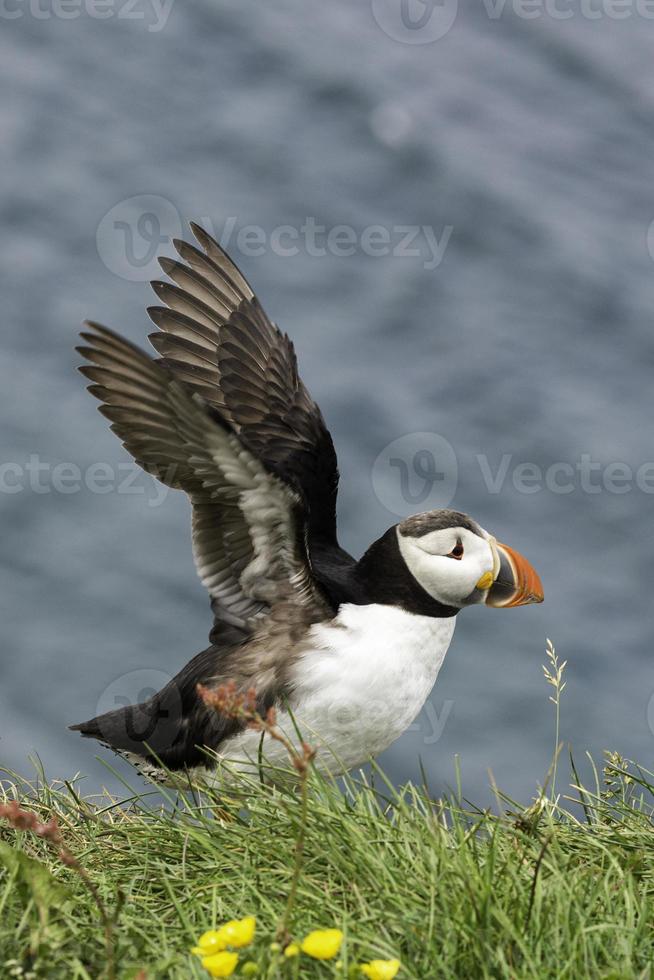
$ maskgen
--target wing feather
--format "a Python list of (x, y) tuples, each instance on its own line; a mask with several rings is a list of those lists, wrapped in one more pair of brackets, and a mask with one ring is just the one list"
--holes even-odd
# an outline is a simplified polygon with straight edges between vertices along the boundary
[(173, 283), (153, 282), (154, 291), (166, 307), (152, 307), (148, 312), (159, 331), (149, 337), (167, 370), (219, 411), (249, 449), (287, 485), (295, 487), (306, 502), (309, 550), (315, 545), (337, 547), (336, 530), (337, 463), (332, 441), (319, 409), (299, 377), (293, 343), (268, 318), (247, 281), (221, 247), (203, 229), (193, 223), (192, 230), (200, 247), (176, 240), (174, 244), (180, 260), (162, 258), (160, 266)]
[(101, 400), (100, 411), (111, 420), (113, 429), (139, 463), (165, 483), (186, 490), (193, 506), (193, 547), (198, 574), (211, 595), (218, 620), (242, 627), (267, 614), (277, 603), (290, 598), (316, 612), (325, 613), (327, 606), (313, 578), (305, 545), (306, 513), (301, 492), (267, 469), (214, 407), (209, 406), (197, 391), (188, 389), (163, 361), (156, 362), (138, 348), (101, 325), (91, 324), (81, 351), (94, 366), (82, 366), (83, 373), (93, 381), (89, 391)]

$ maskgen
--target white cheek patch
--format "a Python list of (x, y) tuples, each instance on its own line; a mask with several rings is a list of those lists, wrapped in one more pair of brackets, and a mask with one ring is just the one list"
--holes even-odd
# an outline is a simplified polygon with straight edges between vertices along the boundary
[[(398, 528), (397, 533), (399, 549), (409, 571), (424, 590), (433, 598), (442, 603), (460, 607), (474, 591), (476, 584), (483, 574), (493, 569), (494, 561), (491, 548), (486, 540), (481, 538), (473, 542), (466, 536), (464, 543), (464, 556), (460, 561), (449, 557), (445, 549), (452, 550), (459, 535), (455, 530), (437, 531), (420, 539), (420, 545), (415, 538), (402, 536)], [(425, 546), (443, 548), (439, 554), (425, 550)], [(436, 535), (440, 536), (438, 542), (431, 540)]]

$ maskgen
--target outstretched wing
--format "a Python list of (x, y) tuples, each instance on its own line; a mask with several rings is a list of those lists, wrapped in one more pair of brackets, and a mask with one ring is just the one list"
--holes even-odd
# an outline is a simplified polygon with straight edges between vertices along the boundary
[(97, 324), (89, 324), (92, 332), (81, 334), (89, 345), (77, 348), (90, 363), (80, 369), (92, 382), (88, 390), (103, 402), (99, 410), (112, 421), (111, 427), (137, 462), (167, 485), (185, 490), (192, 502), (194, 555), (199, 574), (212, 597), (217, 620), (242, 629), (250, 629), (276, 605), (289, 599), (305, 609), (310, 618), (324, 616), (329, 608), (313, 577), (306, 545), (308, 514), (301, 486), (293, 486), (252, 452), (231, 422), (195, 389), (179, 379), (165, 363), (157, 362), (120, 336)]
[[(305, 502), (309, 545), (336, 546), (336, 501), (338, 485), (337, 461), (332, 441), (320, 411), (298, 375), (296, 357), (292, 342), (269, 320), (246, 280), (219, 245), (200, 227), (190, 225), (202, 250), (182, 241), (173, 242), (182, 262), (163, 258), (160, 265), (173, 283), (153, 282), (153, 289), (166, 306), (154, 306), (147, 311), (159, 330), (149, 337), (168, 371), (217, 410), (239, 436), (243, 444), (286, 484), (300, 492)], [(199, 517), (199, 526), (204, 529), (206, 523)]]

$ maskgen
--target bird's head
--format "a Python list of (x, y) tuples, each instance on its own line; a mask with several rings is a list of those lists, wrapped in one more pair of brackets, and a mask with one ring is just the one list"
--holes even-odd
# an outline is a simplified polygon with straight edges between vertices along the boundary
[(409, 517), (395, 527), (399, 549), (408, 570), (425, 592), (442, 605), (459, 608), (478, 603), (504, 608), (543, 601), (543, 588), (538, 574), (527, 560), (516, 551), (498, 541), (467, 515), (451, 510), (436, 510)]

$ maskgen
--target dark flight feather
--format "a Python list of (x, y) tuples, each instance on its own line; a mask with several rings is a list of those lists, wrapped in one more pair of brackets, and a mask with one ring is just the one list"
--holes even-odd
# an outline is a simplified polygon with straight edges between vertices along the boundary
[(168, 370), (217, 409), (256, 456), (286, 483), (297, 488), (307, 503), (309, 551), (338, 547), (336, 533), (337, 462), (332, 440), (319, 409), (299, 377), (293, 343), (267, 317), (248, 283), (220, 246), (201, 227), (190, 226), (203, 252), (186, 242), (174, 242), (182, 263), (168, 258), (161, 261), (162, 268), (175, 284), (153, 283), (156, 294), (169, 307), (153, 307), (148, 312), (161, 333), (150, 338)]
[[(300, 480), (284, 480), (283, 469), (257, 457), (244, 437), (246, 415), (259, 406), (273, 432), (276, 424), (270, 408), (282, 396), (273, 382), (271, 394), (266, 391), (266, 373), (256, 374), (257, 360), (243, 343), (245, 365), (234, 364), (225, 377), (251, 386), (259, 401), (244, 399), (243, 411), (223, 404), (214, 373), (207, 376), (210, 398), (203, 397), (205, 388), (185, 381), (175, 367), (186, 353), (198, 356), (185, 339), (174, 346), (175, 360), (155, 360), (107, 328), (90, 322), (80, 351), (89, 363), (80, 369), (92, 383), (88, 390), (101, 401), (100, 410), (111, 422), (111, 427), (141, 466), (168, 486), (184, 489), (193, 503), (193, 548), (199, 574), (210, 594), (215, 618), (210, 647), (192, 660), (168, 685), (146, 702), (115, 711), (72, 727), (86, 736), (97, 738), (117, 751), (160, 761), (173, 770), (206, 761), (202, 746), (217, 748), (241, 726), (208, 710), (197, 696), (197, 683), (218, 684), (233, 680), (243, 688), (255, 687), (261, 711), (283, 696), (294, 647), (309, 625), (332, 616), (333, 608), (313, 575), (307, 548), (310, 506)], [(215, 347), (209, 354), (209, 368), (219, 355)], [(228, 281), (223, 292), (231, 297), (235, 288)], [(293, 438), (281, 426), (290, 446)], [(228, 360), (238, 360), (230, 350)]]

